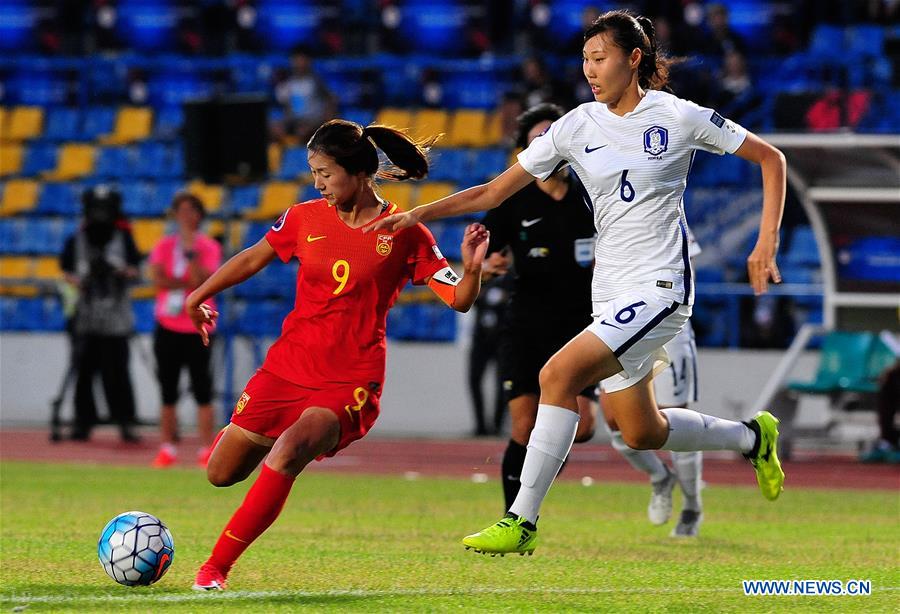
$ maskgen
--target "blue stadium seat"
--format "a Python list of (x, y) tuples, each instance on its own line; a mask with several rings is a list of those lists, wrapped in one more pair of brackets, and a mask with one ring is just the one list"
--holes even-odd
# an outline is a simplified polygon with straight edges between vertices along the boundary
[(845, 33), (843, 27), (826, 24), (821, 24), (816, 27), (812, 35), (808, 52), (810, 56), (822, 59), (828, 59), (839, 60), (843, 59), (847, 51), (845, 37)]
[(40, 17), (41, 9), (38, 4), (23, 0), (8, 0), (0, 5), (0, 49), (5, 53), (19, 53), (33, 49), (38, 39), (36, 33)]
[(41, 172), (50, 170), (56, 167), (58, 155), (57, 145), (53, 143), (43, 141), (31, 144), (27, 149), (22, 170), (23, 176), (38, 176)]
[(169, 106), (156, 109), (156, 116), (154, 136), (164, 140), (174, 140), (179, 136), (184, 120), (184, 115), (182, 107), (178, 106)]
[(229, 205), (232, 211), (238, 215), (246, 211), (254, 209), (258, 206), (260, 198), (260, 187), (254, 183), (253, 185), (239, 186), (235, 187), (230, 190)]
[(79, 139), (81, 132), (81, 113), (79, 109), (66, 107), (56, 107), (48, 110), (46, 116), (43, 138), (56, 141), (73, 141)]
[(43, 184), (36, 208), (36, 213), (44, 215), (78, 216), (81, 210), (81, 185), (72, 183), (64, 183), (48, 182)]
[(155, 301), (152, 299), (133, 300), (132, 305), (135, 321), (135, 329), (137, 333), (149, 333), (153, 331), (155, 327), (155, 318), (154, 311)]
[(441, 149), (432, 152), (432, 161), (429, 172), (429, 178), (438, 181), (447, 181), (465, 184), (470, 180), (469, 173), (470, 165), (469, 161), (470, 157), (470, 152), (466, 149), (461, 149), (449, 148), (447, 149)]
[(269, 300), (249, 302), (242, 300), (233, 302), (229, 309), (234, 320), (230, 323), (233, 327), (236, 333), (241, 334), (260, 337), (274, 337), (280, 334), (282, 322), (291, 309), (292, 304), (286, 301)]
[(112, 133), (116, 115), (116, 110), (110, 107), (89, 107), (85, 112), (81, 136), (82, 140), (95, 141), (101, 135)]
[(461, 180), (463, 184), (478, 182), (490, 179), (500, 174), (506, 169), (509, 158), (509, 153), (506, 149), (500, 148), (488, 148), (484, 149), (471, 149), (472, 157), (470, 161), (469, 172), (470, 172), (469, 181)]
[(857, 55), (869, 58), (877, 58), (882, 56), (884, 52), (885, 28), (882, 26), (871, 24), (861, 24), (847, 28), (846, 32), (847, 46), (847, 50), (850, 54)]
[(819, 255), (814, 233), (811, 227), (807, 226), (798, 226), (793, 231), (788, 249), (784, 256), (785, 263), (793, 265), (810, 266), (818, 266), (819, 262)]
[(245, 229), (244, 236), (244, 240), (242, 248), (250, 247), (262, 239), (271, 227), (271, 224), (263, 222), (248, 223)]
[(175, 50), (177, 42), (177, 35), (178, 23), (180, 18), (174, 2), (170, 2), (166, 0), (146, 0), (142, 2), (123, 3), (117, 4), (118, 16), (116, 23), (116, 31), (121, 40), (134, 50), (148, 52)]
[(299, 198), (299, 202), (303, 202), (322, 198), (321, 193), (315, 188), (314, 184), (307, 184), (302, 187)]
[(315, 46), (318, 41), (321, 22), (326, 16), (326, 6), (312, 0), (297, 0), (287, 3), (276, 0), (262, 0), (258, 5), (258, 16), (256, 32), (259, 37), (269, 49), (287, 51), (299, 45)]
[(94, 172), (94, 176), (101, 179), (117, 179), (123, 177), (130, 177), (134, 175), (131, 168), (131, 157), (126, 147), (101, 147), (96, 158)]
[(363, 126), (367, 126), (374, 120), (375, 114), (374, 110), (352, 107), (350, 108), (345, 108), (340, 114), (341, 117), (346, 120), (355, 122)]
[(309, 166), (307, 160), (307, 151), (305, 147), (292, 147), (284, 150), (281, 162), (281, 167), (277, 173), (277, 177), (283, 179), (294, 179), (309, 172)]

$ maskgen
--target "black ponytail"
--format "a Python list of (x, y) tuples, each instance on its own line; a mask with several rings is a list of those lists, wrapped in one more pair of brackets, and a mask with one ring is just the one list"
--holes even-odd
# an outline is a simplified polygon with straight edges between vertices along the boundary
[[(418, 143), (402, 131), (382, 125), (371, 125), (365, 128), (354, 122), (338, 119), (323, 123), (312, 136), (307, 145), (308, 150), (321, 152), (331, 157), (350, 174), (356, 174), (360, 172), (383, 179), (398, 181), (424, 178), (429, 171), (428, 151), (437, 139), (437, 136)], [(391, 164), (382, 169), (376, 147), (384, 153)]]
[(629, 54), (636, 48), (643, 52), (638, 69), (638, 82), (641, 87), (647, 89), (665, 89), (669, 80), (670, 68), (679, 61), (666, 55), (659, 50), (654, 27), (652, 21), (644, 16), (636, 16), (625, 10), (607, 11), (598, 17), (584, 33), (584, 42), (604, 32), (609, 32), (614, 43)]

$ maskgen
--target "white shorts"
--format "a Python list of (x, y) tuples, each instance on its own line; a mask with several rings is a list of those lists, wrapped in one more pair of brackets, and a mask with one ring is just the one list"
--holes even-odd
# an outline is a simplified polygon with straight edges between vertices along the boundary
[(696, 403), (698, 399), (696, 348), (693, 330), (689, 319), (681, 332), (663, 346), (671, 360), (669, 366), (654, 379), (654, 387), (657, 405), (668, 407), (685, 407), (692, 403)]
[(663, 346), (678, 334), (691, 315), (692, 308), (672, 300), (670, 293), (655, 292), (648, 288), (629, 293), (609, 301), (595, 302), (592, 315), (595, 321), (586, 328), (604, 342), (614, 353), (623, 368), (621, 372), (600, 382), (601, 390), (610, 393), (628, 388), (638, 383), (649, 373), (656, 374), (667, 367), (670, 361)]

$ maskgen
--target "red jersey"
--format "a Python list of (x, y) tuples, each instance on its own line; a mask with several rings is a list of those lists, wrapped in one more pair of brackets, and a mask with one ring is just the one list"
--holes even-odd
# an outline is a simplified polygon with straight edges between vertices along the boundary
[[(395, 232), (382, 230), (365, 233), (359, 228), (350, 228), (339, 216), (338, 211), (323, 198), (294, 205), (283, 214), (264, 237), (284, 263), (296, 256), (300, 262), (294, 308), (285, 319), (280, 336), (270, 348), (262, 368), (298, 385), (316, 389), (343, 384), (365, 385), (382, 383), (384, 379), (386, 352), (385, 334), (387, 313), (408, 281), (421, 285), (429, 277), (448, 265), (427, 228), (421, 224)], [(397, 207), (386, 203), (379, 217), (393, 213)]]

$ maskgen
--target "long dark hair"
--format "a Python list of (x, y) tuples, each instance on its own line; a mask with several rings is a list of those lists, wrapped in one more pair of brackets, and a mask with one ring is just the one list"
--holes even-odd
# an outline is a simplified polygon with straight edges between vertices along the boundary
[[(307, 144), (308, 150), (322, 153), (332, 158), (350, 174), (364, 172), (367, 176), (396, 181), (425, 178), (429, 169), (428, 151), (438, 137), (433, 137), (423, 141), (416, 141), (402, 131), (384, 125), (371, 125), (364, 127), (354, 122), (340, 119), (335, 119), (324, 123), (315, 132)], [(390, 165), (381, 166), (376, 148), (381, 150), (390, 161)]]
[(636, 16), (626, 10), (615, 10), (604, 13), (598, 17), (584, 33), (584, 42), (604, 32), (609, 32), (614, 43), (629, 54), (635, 49), (639, 49), (643, 54), (638, 68), (638, 80), (641, 87), (647, 89), (664, 89), (669, 81), (670, 67), (679, 61), (664, 54), (658, 47), (653, 23), (648, 17)]

